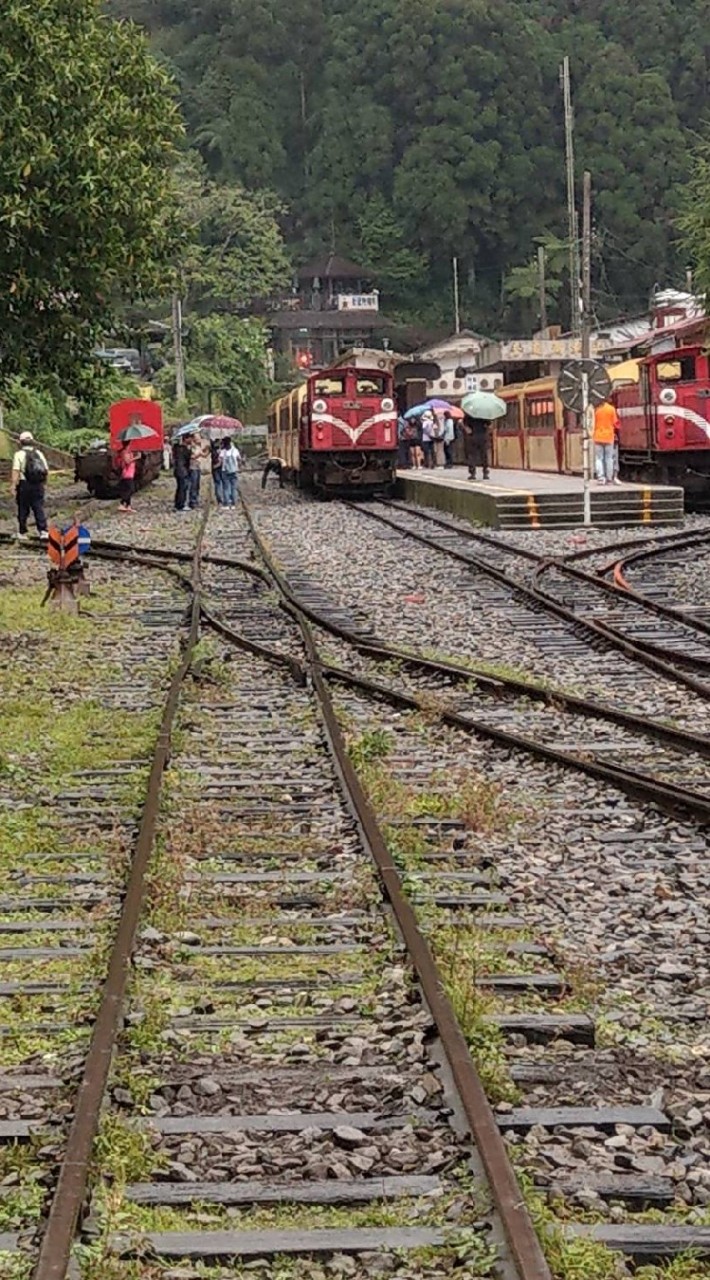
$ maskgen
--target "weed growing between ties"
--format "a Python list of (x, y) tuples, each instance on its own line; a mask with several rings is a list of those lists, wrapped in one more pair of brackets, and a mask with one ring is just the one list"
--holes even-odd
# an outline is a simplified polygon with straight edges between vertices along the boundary
[[(464, 1230), (458, 1234), (457, 1241), (437, 1250), (396, 1250), (387, 1254), (386, 1276), (391, 1280), (437, 1280), (450, 1276), (457, 1280), (492, 1280), (496, 1276), (497, 1256), (485, 1237)], [(183, 1263), (167, 1269), (178, 1274), (184, 1272), (185, 1280), (243, 1280), (332, 1280), (332, 1276), (344, 1274), (337, 1259), (334, 1265), (316, 1256), (282, 1256), (243, 1262), (236, 1260), (226, 1266), (212, 1265), (203, 1262)], [(166, 1266), (146, 1260), (110, 1259), (93, 1246), (77, 1250), (77, 1258), (81, 1260), (81, 1280), (165, 1280)], [(364, 1280), (373, 1273), (359, 1265), (353, 1273), (357, 1280)]]
[(31, 1259), (17, 1255), (0, 1252), (0, 1274), (4, 1280), (30, 1280), (33, 1266)]
[[(514, 817), (498, 787), (464, 769), (434, 770), (424, 790), (416, 792), (395, 776), (386, 763), (394, 748), (393, 735), (380, 729), (367, 729), (356, 736), (349, 734), (348, 749), (376, 811), (385, 822), (386, 841), (409, 894), (417, 897), (417, 917), (430, 942), (448, 994), (491, 1101), (516, 1100), (517, 1092), (509, 1077), (502, 1034), (490, 1019), (496, 1010), (496, 1001), (477, 984), (482, 975), (497, 971), (505, 961), (505, 952), (495, 951), (495, 934), (475, 928), (465, 929), (421, 899), (427, 888), (423, 873), (431, 874), (432, 866), (426, 859), (431, 846), (424, 832), (414, 826), (406, 827), (406, 820), (424, 816), (459, 820), (467, 832), (503, 831)], [(408, 717), (409, 727), (421, 731), (421, 717)], [(442, 862), (436, 865), (441, 872), (446, 864)]]
[[(0, 1198), (0, 1233), (25, 1231), (36, 1225), (41, 1218), (47, 1193), (40, 1181), (43, 1171), (38, 1162), (38, 1152), (46, 1139), (36, 1138), (26, 1144), (11, 1144), (0, 1149), (0, 1182), (3, 1187), (3, 1194)], [(0, 1276), (5, 1274), (0, 1264)]]
[[(545, 1252), (554, 1280), (618, 1280), (619, 1275), (629, 1275), (623, 1256), (594, 1241), (565, 1236), (564, 1223), (560, 1221), (558, 1204), (553, 1205), (534, 1188), (532, 1176), (523, 1169), (518, 1168), (518, 1177), (528, 1209)], [(710, 1263), (701, 1261), (689, 1253), (666, 1263), (658, 1265), (642, 1265), (633, 1270), (634, 1280), (710, 1280)], [(571, 1217), (580, 1221), (580, 1213), (575, 1210)], [(664, 1215), (659, 1213), (654, 1218), (664, 1222)], [(629, 1215), (629, 1221), (636, 1220), (637, 1215)], [(596, 1219), (588, 1215), (589, 1222)]]
[(285, 1203), (275, 1207), (227, 1207), (205, 1202), (195, 1202), (190, 1208), (146, 1207), (124, 1201), (120, 1209), (120, 1230), (136, 1237), (153, 1232), (213, 1231), (222, 1230), (242, 1231), (321, 1230), (379, 1228), (413, 1225), (445, 1228), (454, 1214), (457, 1222), (456, 1233), (464, 1232), (480, 1219), (481, 1208), (473, 1195), (467, 1195), (464, 1209), (457, 1189), (442, 1196), (376, 1201), (364, 1206), (322, 1206)]

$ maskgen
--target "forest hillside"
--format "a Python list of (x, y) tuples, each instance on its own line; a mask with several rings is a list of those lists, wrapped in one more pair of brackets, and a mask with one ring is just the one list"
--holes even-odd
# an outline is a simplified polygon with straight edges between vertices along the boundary
[(557, 319), (566, 320), (566, 292), (556, 279), (566, 256), (557, 243), (566, 239), (563, 111), (559, 82), (559, 61), (569, 54), (572, 69), (577, 169), (594, 173), (594, 304), (599, 317), (645, 308), (653, 284), (683, 283), (685, 263), (676, 242), (675, 219), (693, 142), (708, 127), (710, 42), (704, 0), (358, 0), (148, 0), (109, 0), (112, 14), (138, 20), (177, 81), (191, 146), (198, 150), (215, 180), (275, 193), (284, 207), (282, 224), (294, 263), (331, 246), (369, 267), (377, 279), (388, 314), (442, 321), (450, 312), (451, 258), (460, 259), (465, 322), (479, 328), (510, 328), (535, 318), (527, 268), (541, 238), (551, 247), (551, 293), (558, 292)]

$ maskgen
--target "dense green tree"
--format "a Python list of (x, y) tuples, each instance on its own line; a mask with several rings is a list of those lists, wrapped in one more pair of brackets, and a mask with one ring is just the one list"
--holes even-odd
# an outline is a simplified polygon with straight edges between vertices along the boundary
[(691, 171), (678, 218), (678, 227), (684, 248), (694, 269), (696, 286), (701, 292), (710, 293), (710, 142), (704, 141), (696, 150), (692, 158)]
[(63, 370), (70, 376), (86, 356), (98, 327), (107, 320), (116, 297), (139, 293), (163, 281), (174, 251), (175, 235), (171, 178), (173, 144), (180, 130), (168, 78), (152, 58), (140, 34), (126, 24), (108, 20), (94, 0), (5, 0), (0, 15), (0, 323), (3, 377), (34, 368)]
[[(181, 0), (110, 0), (110, 9), (145, 21), (157, 51), (178, 77), (191, 140), (217, 181), (273, 189), (288, 208), (281, 221), (295, 257), (335, 246), (377, 272), (387, 310), (420, 321), (445, 322), (450, 311), (451, 257), (459, 257), (465, 321), (479, 328), (526, 323), (525, 300), (504, 288), (512, 269), (530, 261), (537, 236), (567, 237), (563, 118), (558, 72), (565, 53), (572, 63), (578, 170), (592, 168), (595, 194), (595, 302), (601, 315), (643, 307), (653, 282), (681, 280), (673, 227), (690, 131), (708, 125), (710, 48), (706, 0), (359, 0), (292, 0), (202, 0), (198, 7)], [(568, 289), (561, 290), (556, 320), (568, 320)]]
[[(269, 387), (266, 359), (267, 344), (265, 328), (257, 321), (226, 315), (210, 315), (197, 318), (190, 326), (185, 346), (187, 406), (191, 412), (206, 410), (210, 390), (218, 391), (225, 412), (244, 416), (254, 402), (265, 394)], [(169, 402), (174, 394), (174, 369), (167, 364), (156, 377), (156, 387), (162, 398)]]
[(277, 219), (282, 209), (267, 192), (249, 192), (239, 186), (216, 186), (196, 157), (188, 157), (179, 165), (176, 175), (180, 211), (187, 232), (179, 264), (187, 308), (208, 311), (242, 311), (257, 299), (269, 298), (288, 281), (290, 269)]

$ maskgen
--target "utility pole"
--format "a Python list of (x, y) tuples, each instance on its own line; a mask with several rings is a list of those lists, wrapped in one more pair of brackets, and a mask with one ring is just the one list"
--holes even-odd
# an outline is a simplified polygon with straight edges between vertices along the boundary
[(582, 330), (581, 334), (582, 342), (582, 359), (589, 359), (591, 354), (591, 175), (590, 171), (585, 171), (583, 178), (582, 252), (582, 299), (581, 314)]
[(580, 281), (575, 188), (574, 155), (574, 142), (573, 137), (574, 125), (571, 92), (569, 58), (565, 56), (560, 73), (564, 105), (566, 166), (568, 219), (570, 292), (571, 315), (570, 320), (572, 335), (578, 335), (580, 331), (579, 296), (579, 285)]
[(546, 256), (544, 246), (540, 245), (538, 248), (538, 265), (539, 297), (540, 329), (543, 331), (547, 330), (548, 324), (546, 290)]
[(453, 275), (454, 321), (455, 319), (455, 333), (460, 334), (460, 313), (459, 288), (458, 257), (453, 257), (452, 261)]
[[(582, 248), (581, 337), (582, 361), (589, 361), (591, 354), (591, 173), (585, 170), (583, 181)], [(589, 374), (584, 366), (582, 377), (582, 422), (583, 444), (584, 486), (584, 525), (591, 525), (591, 485), (593, 424), (594, 414), (589, 395)]]
[(186, 398), (185, 369), (182, 341), (182, 302), (179, 294), (175, 291), (172, 302), (172, 323), (175, 371), (176, 401), (183, 402)]

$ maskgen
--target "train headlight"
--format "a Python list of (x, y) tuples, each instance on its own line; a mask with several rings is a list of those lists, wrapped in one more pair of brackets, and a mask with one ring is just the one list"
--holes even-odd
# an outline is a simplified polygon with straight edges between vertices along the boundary
[(675, 424), (675, 420), (674, 416), (664, 416), (664, 422), (667, 427), (673, 427)]
[(386, 396), (381, 403), (381, 407), (382, 411), (386, 412), (390, 412), (394, 410), (394, 403), (392, 399)]
[(660, 392), (659, 398), (662, 404), (666, 405), (670, 405), (675, 403), (677, 399), (677, 394), (675, 389), (670, 387), (665, 387)]
[(325, 401), (321, 399), (318, 399), (313, 402), (313, 411), (316, 413), (323, 413), (327, 410), (327, 405)]

